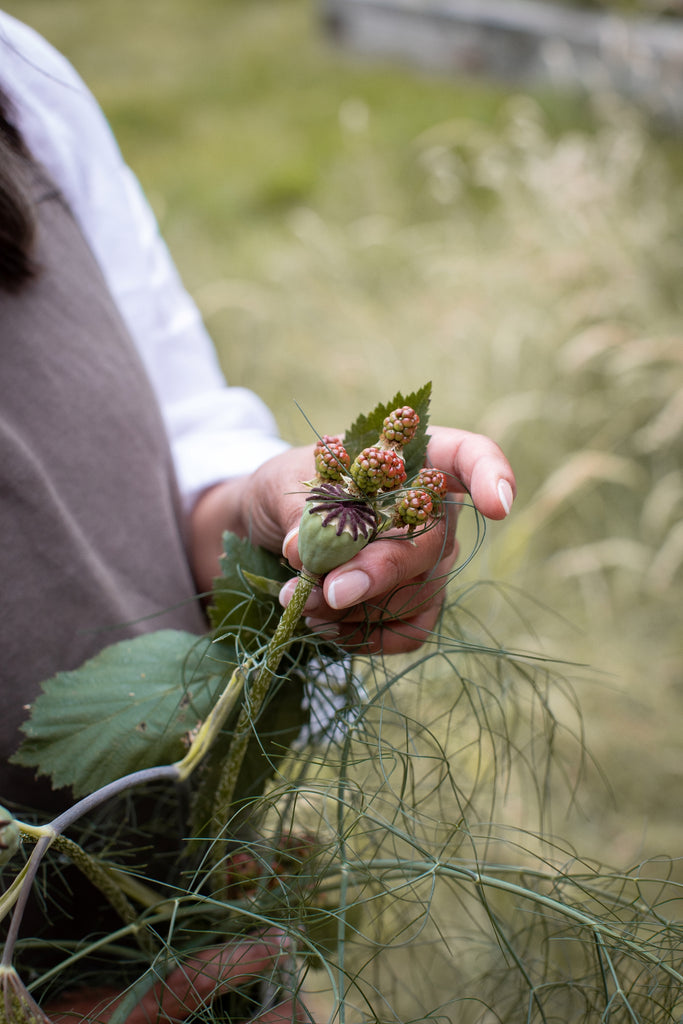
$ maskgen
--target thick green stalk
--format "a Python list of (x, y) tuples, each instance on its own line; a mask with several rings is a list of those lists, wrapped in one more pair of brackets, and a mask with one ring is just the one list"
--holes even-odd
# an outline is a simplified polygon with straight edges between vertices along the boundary
[[(67, 857), (81, 872), (106, 898), (125, 924), (133, 924), (138, 916), (136, 910), (129, 901), (120, 885), (109, 869), (96, 858), (87, 853), (80, 845), (63, 835), (56, 835), (52, 845)], [(158, 950), (144, 929), (136, 932), (136, 938), (142, 950), (152, 959)]]
[(232, 741), (221, 772), (214, 803), (214, 820), (221, 828), (229, 820), (231, 807), (240, 770), (244, 759), (253, 725), (260, 711), (274, 676), (283, 657), (291, 643), (306, 602), (314, 586), (319, 584), (320, 578), (303, 573), (299, 578), (291, 601), (283, 612), (277, 627), (269, 643), (264, 660), (246, 696), (236, 724)]

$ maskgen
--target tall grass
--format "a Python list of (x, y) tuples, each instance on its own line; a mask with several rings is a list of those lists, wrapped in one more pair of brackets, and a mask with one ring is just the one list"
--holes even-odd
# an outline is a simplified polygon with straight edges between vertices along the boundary
[[(610, 825), (621, 853), (633, 856), (676, 838), (675, 808), (680, 781), (681, 640), (680, 625), (683, 541), (681, 309), (681, 187), (635, 114), (610, 101), (601, 104), (597, 129), (554, 136), (533, 98), (512, 97), (493, 128), (463, 118), (439, 123), (407, 142), (398, 166), (373, 146), (373, 114), (358, 101), (340, 112), (351, 138), (325, 200), (290, 212), (290, 237), (274, 245), (262, 276), (213, 284), (196, 292), (219, 339), (230, 338), (230, 362), (246, 380), (258, 373), (249, 338), (257, 337), (279, 381), (293, 352), (300, 368), (296, 394), (318, 429), (329, 422), (328, 403), (343, 407), (348, 397), (429, 377), (435, 381), (434, 418), (488, 432), (507, 449), (519, 476), (520, 494), (513, 518), (491, 535), (484, 571), (528, 590), (578, 628), (578, 633), (537, 613), (535, 627), (568, 657), (589, 661), (606, 676), (583, 696), (590, 738), (616, 775), (621, 821)], [(303, 440), (307, 433), (289, 414), (289, 431)], [(275, 387), (268, 398), (286, 415)]]

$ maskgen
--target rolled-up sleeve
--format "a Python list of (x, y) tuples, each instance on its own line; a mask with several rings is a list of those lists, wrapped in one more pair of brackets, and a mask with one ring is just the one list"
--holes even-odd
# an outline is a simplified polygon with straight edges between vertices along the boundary
[(95, 256), (148, 372), (166, 425), (183, 501), (189, 510), (200, 491), (228, 477), (245, 474), (288, 446), (279, 436), (273, 414), (252, 390), (227, 384), (198, 309), (182, 283), (138, 181), (124, 161), (104, 114), (85, 84), (67, 60), (34, 31), (0, 11), (0, 81), (15, 110), (19, 127), (34, 157), (43, 164), (69, 204)]

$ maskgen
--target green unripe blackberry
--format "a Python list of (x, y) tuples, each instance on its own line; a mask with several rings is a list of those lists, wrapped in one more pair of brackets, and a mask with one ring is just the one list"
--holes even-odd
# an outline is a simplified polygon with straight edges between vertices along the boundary
[(384, 419), (380, 442), (399, 447), (404, 446), (414, 437), (420, 422), (419, 416), (411, 407), (407, 405), (393, 411)]
[(318, 476), (321, 480), (336, 481), (341, 479), (350, 466), (350, 458), (339, 437), (324, 435), (315, 446), (314, 453), (316, 468)]
[(390, 491), (402, 486), (406, 479), (405, 463), (401, 456), (394, 451), (376, 446), (372, 446), (363, 450), (352, 463), (349, 471), (352, 478), (360, 490), (368, 494), (374, 494), (381, 490)]
[(415, 479), (414, 486), (424, 488), (431, 492), (433, 496), (442, 499), (447, 494), (448, 488), (445, 474), (437, 469), (427, 468), (423, 468)]
[(402, 524), (413, 528), (426, 523), (432, 515), (434, 506), (431, 495), (425, 490), (416, 488), (407, 491), (396, 505), (396, 515)]

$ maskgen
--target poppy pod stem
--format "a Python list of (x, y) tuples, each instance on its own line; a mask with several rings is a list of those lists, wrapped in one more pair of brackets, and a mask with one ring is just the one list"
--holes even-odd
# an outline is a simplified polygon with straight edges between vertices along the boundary
[(321, 582), (321, 577), (307, 572), (299, 577), (292, 598), (282, 614), (277, 627), (268, 645), (265, 657), (245, 696), (235, 728), (232, 741), (221, 772), (214, 803), (214, 822), (221, 830), (229, 819), (237, 782), (252, 731), (273, 679), (283, 657), (292, 642), (307, 600), (314, 586)]

